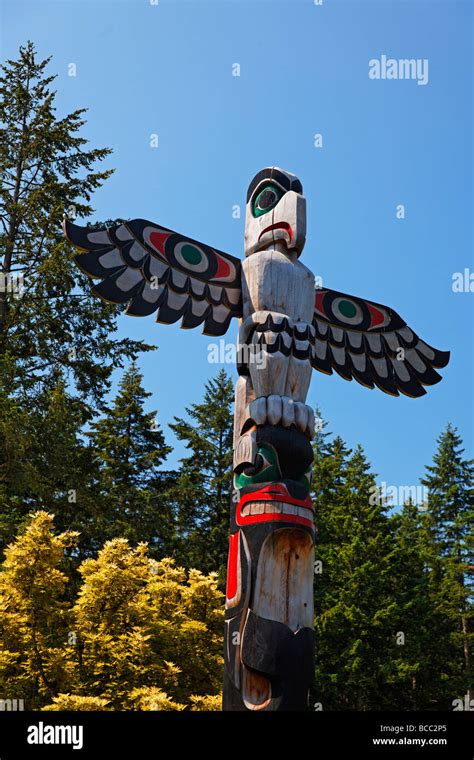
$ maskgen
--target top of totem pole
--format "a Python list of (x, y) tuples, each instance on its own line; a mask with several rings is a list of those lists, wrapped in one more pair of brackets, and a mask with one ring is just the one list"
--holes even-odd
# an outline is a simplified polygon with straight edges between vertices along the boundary
[(246, 216), (244, 243), (244, 251), (246, 257), (258, 252), (275, 248), (289, 254), (300, 255), (305, 243), (306, 229), (306, 203), (301, 182), (294, 174), (278, 167), (266, 167), (258, 172), (250, 182), (247, 193)]

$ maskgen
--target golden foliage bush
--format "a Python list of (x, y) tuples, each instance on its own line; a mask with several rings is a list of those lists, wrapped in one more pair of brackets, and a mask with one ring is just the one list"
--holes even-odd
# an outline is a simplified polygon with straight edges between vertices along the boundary
[(36, 512), (14, 543), (9, 546), (0, 574), (0, 694), (4, 697), (24, 698), (26, 709), (70, 710), (145, 710), (218, 709), (222, 672), (222, 595), (217, 586), (217, 574), (206, 575), (196, 570), (187, 571), (169, 558), (158, 561), (150, 558), (145, 543), (132, 548), (126, 539), (118, 538), (106, 543), (95, 558), (85, 560), (79, 567), (82, 582), (73, 604), (67, 602), (65, 592), (68, 582), (64, 552), (73, 550), (76, 535), (70, 531), (55, 535), (52, 514)]

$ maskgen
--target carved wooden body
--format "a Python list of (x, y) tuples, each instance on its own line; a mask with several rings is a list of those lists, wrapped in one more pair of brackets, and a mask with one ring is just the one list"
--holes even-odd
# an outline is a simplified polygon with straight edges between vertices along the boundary
[[(255, 198), (278, 181), (273, 176), (261, 178), (248, 198), (246, 224), (246, 258), (242, 266), (242, 318), (239, 324), (238, 349), (245, 359), (240, 366), (241, 375), (236, 387), (234, 430), (234, 462), (236, 503), (232, 511), (226, 611), (226, 673), (223, 709), (251, 710), (304, 709), (313, 665), (313, 514), (308, 491), (298, 481), (313, 461), (310, 440), (313, 430), (313, 412), (305, 403), (312, 372), (312, 347), (314, 343), (314, 275), (297, 259), (305, 240), (305, 204), (301, 194), (288, 190), (277, 205), (278, 211), (255, 216)], [(275, 461), (265, 476), (266, 454)], [(285, 179), (292, 184), (295, 177), (285, 172)], [(238, 605), (234, 591), (236, 586), (240, 588)]]

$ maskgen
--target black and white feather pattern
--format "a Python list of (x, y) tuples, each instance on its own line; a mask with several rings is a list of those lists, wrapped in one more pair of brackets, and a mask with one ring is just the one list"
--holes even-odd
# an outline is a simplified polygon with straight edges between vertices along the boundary
[(371, 388), (376, 386), (386, 393), (397, 396), (401, 393), (411, 397), (419, 397), (426, 393), (424, 386), (434, 385), (442, 379), (435, 369), (445, 367), (448, 363), (450, 354), (433, 348), (419, 338), (400, 316), (393, 310), (383, 305), (327, 289), (318, 289), (316, 293), (313, 327), (317, 330), (312, 363), (314, 368), (329, 375), (335, 371), (346, 380), (355, 379), (364, 386)]
[(76, 256), (76, 263), (90, 278), (102, 280), (91, 289), (105, 301), (118, 304), (127, 304), (126, 313), (133, 316), (144, 316), (155, 313), (157, 322), (173, 323), (181, 319), (181, 327), (190, 328), (203, 324), (203, 332), (208, 335), (219, 336), (226, 332), (232, 318), (241, 316), (241, 263), (237, 258), (145, 220), (135, 219), (107, 228), (93, 229), (78, 226), (65, 219), (64, 232), (69, 241), (85, 252)]

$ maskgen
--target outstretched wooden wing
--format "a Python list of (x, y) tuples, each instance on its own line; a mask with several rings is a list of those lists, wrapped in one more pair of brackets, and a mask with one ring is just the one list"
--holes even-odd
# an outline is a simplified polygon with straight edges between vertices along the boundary
[(64, 233), (69, 241), (86, 252), (76, 256), (76, 262), (89, 277), (102, 280), (91, 290), (106, 302), (127, 304), (126, 313), (133, 316), (145, 316), (156, 312), (158, 322), (173, 323), (181, 319), (181, 328), (191, 328), (203, 323), (203, 333), (215, 336), (225, 334), (232, 318), (241, 316), (241, 261), (236, 258), (168, 229), (141, 219), (134, 219), (109, 228), (91, 229), (64, 221)]
[(397, 396), (401, 393), (413, 397), (419, 397), (426, 393), (423, 386), (435, 384), (443, 378), (433, 369), (447, 366), (450, 354), (430, 347), (415, 334), (395, 311), (383, 305), (327, 289), (316, 289), (313, 325), (316, 331), (312, 363), (314, 368), (329, 375), (334, 370), (346, 380), (354, 378), (363, 385), (370, 388), (376, 386), (386, 393)]

